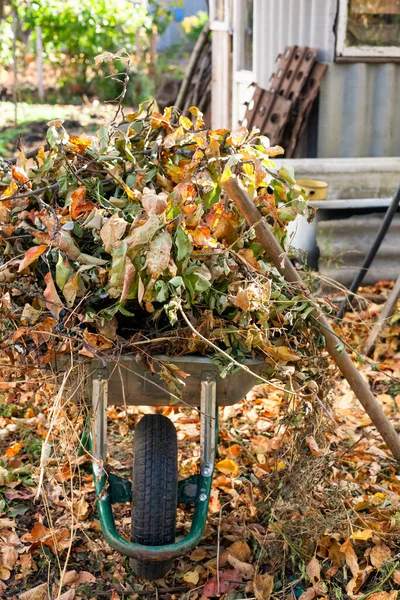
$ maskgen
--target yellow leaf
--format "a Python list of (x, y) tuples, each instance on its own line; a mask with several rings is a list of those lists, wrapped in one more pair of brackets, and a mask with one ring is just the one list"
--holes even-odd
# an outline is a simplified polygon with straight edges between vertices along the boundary
[(374, 532), (370, 529), (366, 529), (364, 530), (356, 530), (350, 537), (355, 540), (365, 541), (371, 538)]
[(266, 350), (267, 353), (277, 360), (286, 362), (291, 361), (298, 361), (301, 357), (291, 349), (285, 346), (276, 346), (274, 347), (268, 347)]
[(18, 187), (14, 180), (12, 181), (8, 187), (6, 189), (1, 197), (1, 199), (3, 199), (12, 196), (18, 191)]
[(248, 130), (245, 126), (241, 126), (241, 127), (234, 131), (227, 137), (226, 141), (229, 145), (234, 146), (240, 146), (244, 141), (248, 134)]
[(286, 467), (285, 463), (282, 461), (278, 461), (278, 462), (271, 466), (271, 470), (274, 471), (276, 470), (277, 471), (285, 469)]
[(190, 119), (189, 118), (184, 116), (180, 116), (179, 121), (180, 125), (185, 129), (188, 130), (192, 127), (192, 123)]
[(216, 468), (221, 472), (226, 475), (236, 478), (239, 474), (240, 470), (239, 471), (239, 466), (234, 460), (227, 458), (221, 461), (220, 461), (216, 464)]
[(73, 149), (79, 153), (84, 153), (88, 147), (90, 147), (92, 143), (92, 138), (88, 136), (70, 136), (69, 139), (69, 143), (73, 145), (75, 148)]
[(377, 492), (369, 499), (369, 503), (373, 505), (374, 506), (380, 506), (386, 500), (387, 496), (387, 495), (381, 492)]
[(195, 571), (189, 571), (184, 575), (183, 580), (188, 583), (193, 583), (191, 584), (197, 585), (197, 584), (199, 580), (199, 573)]

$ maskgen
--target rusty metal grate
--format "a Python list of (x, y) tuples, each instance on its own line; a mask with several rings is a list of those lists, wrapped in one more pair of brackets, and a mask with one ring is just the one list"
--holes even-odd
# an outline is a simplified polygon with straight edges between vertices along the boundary
[(268, 136), (272, 144), (282, 144), (285, 148), (285, 156), (290, 157), (294, 155), (299, 140), (303, 134), (311, 111), (312, 105), (318, 93), (319, 87), (328, 65), (316, 62), (317, 49), (308, 47), (286, 46), (283, 51), (277, 58), (276, 72), (271, 75), (269, 90), (261, 88), (255, 84), (255, 88), (252, 100), (248, 104), (243, 124), (250, 129), (256, 126), (263, 134)]

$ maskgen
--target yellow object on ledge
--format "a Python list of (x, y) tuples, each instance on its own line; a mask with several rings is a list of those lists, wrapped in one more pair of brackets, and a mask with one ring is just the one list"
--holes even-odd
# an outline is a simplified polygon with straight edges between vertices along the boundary
[(321, 180), (307, 179), (297, 179), (295, 188), (299, 190), (303, 189), (306, 193), (307, 197), (311, 200), (326, 200), (327, 196), (328, 188), (328, 183)]

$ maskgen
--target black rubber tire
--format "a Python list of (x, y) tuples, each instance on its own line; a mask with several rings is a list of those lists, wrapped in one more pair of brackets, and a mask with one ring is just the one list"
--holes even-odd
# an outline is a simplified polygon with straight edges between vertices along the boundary
[[(132, 484), (132, 514), (131, 537), (132, 541), (140, 544), (158, 546), (175, 542), (176, 524), (178, 471), (177, 464), (177, 439), (176, 430), (172, 422), (168, 418), (158, 414), (153, 414), (142, 417), (135, 430), (134, 441), (133, 475)], [(132, 558), (130, 563), (135, 574), (139, 577), (150, 580), (160, 579), (170, 570), (173, 560), (143, 562)]]

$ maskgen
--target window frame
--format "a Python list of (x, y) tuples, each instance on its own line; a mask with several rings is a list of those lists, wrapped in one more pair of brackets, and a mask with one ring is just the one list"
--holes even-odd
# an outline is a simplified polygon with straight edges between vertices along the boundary
[(394, 46), (374, 46), (370, 45), (348, 46), (345, 44), (348, 18), (348, 0), (339, 0), (337, 21), (336, 56), (336, 61), (352, 59), (356, 60), (361, 59), (371, 60), (378, 59), (400, 59), (400, 47)]

